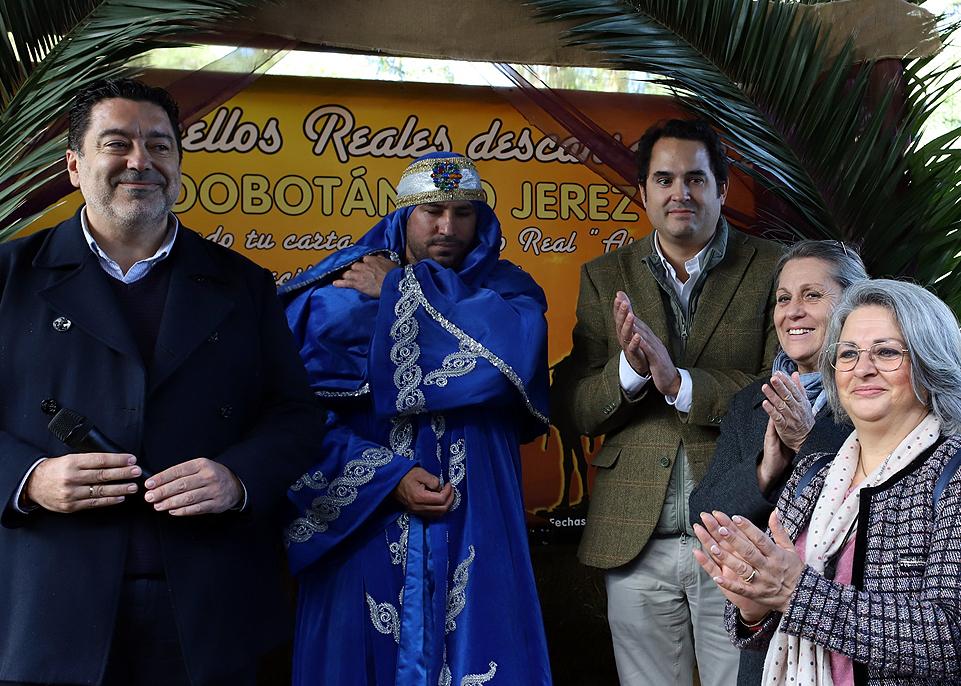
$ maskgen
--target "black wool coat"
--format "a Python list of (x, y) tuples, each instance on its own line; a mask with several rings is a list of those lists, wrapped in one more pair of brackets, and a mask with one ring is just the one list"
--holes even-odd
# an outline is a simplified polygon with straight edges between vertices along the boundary
[(79, 214), (58, 226), (0, 246), (0, 618), (0, 681), (93, 684), (101, 679), (111, 642), (122, 579), (132, 504), (66, 514), (37, 509), (23, 515), (14, 508), (14, 496), (29, 468), (39, 459), (71, 452), (50, 433), (40, 405), (50, 398), (90, 418), (105, 435), (137, 456), (139, 463), (154, 473), (195, 457), (208, 457), (227, 465), (243, 482), (249, 495), (245, 511), (177, 518), (154, 512), (170, 592), (188, 672), (196, 686), (252, 666), (258, 656), (289, 637), (291, 622), (281, 583), (280, 516), (287, 486), (312, 464), (323, 420), (313, 400), (269, 273), (241, 256), (205, 240), (181, 226), (171, 254), (169, 290), (152, 363), (145, 365), (106, 275), (82, 237)]

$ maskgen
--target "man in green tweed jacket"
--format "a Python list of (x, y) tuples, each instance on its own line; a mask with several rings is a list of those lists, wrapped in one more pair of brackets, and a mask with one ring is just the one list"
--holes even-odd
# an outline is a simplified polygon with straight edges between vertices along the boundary
[(777, 344), (770, 315), (772, 270), (780, 252), (778, 245), (734, 231), (719, 214), (728, 189), (725, 152), (716, 134), (705, 122), (672, 120), (647, 130), (637, 152), (642, 197), (654, 234), (583, 265), (572, 352), (555, 370), (552, 401), (573, 418), (577, 430), (590, 436), (605, 435), (604, 443), (593, 464), (598, 468), (579, 554), (582, 563), (607, 570), (608, 614), (621, 686), (648, 684), (692, 684), (695, 654), (703, 686), (735, 684), (738, 658), (723, 628), (724, 598), (691, 556), (696, 542), (689, 524), (687, 499), (712, 458), (719, 422), (732, 395), (768, 369)]

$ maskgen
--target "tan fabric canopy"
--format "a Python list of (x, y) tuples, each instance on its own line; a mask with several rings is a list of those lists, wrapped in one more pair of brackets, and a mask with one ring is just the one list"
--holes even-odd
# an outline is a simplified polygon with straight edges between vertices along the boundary
[[(520, 0), (490, 0), (456, 3), (422, 2), (415, 0), (282, 0), (266, 3), (248, 18), (226, 30), (276, 37), (330, 50), (401, 56), (573, 66), (604, 66), (602, 54), (580, 48), (563, 46), (562, 32), (579, 22), (552, 22), (534, 17), (533, 11)], [(827, 3), (804, 6), (799, 10), (817, 15), (829, 29), (836, 50), (847, 36), (855, 36), (858, 60), (910, 57), (934, 54), (942, 47), (935, 31), (934, 18), (929, 12), (904, 0), (839, 0)]]

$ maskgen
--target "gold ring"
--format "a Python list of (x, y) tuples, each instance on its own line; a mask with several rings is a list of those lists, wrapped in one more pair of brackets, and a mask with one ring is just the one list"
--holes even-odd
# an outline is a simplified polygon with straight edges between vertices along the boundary
[(93, 486), (92, 485), (88, 485), (89, 491), (89, 497), (92, 498), (94, 497), (95, 490)]
[(742, 580), (746, 583), (751, 583), (755, 577), (758, 573), (758, 571), (756, 568), (752, 568), (752, 571), (750, 575), (746, 577), (742, 577)]
[(786, 397), (782, 397), (781, 399), (786, 403), (790, 401), (791, 397), (792, 396), (788, 396)]

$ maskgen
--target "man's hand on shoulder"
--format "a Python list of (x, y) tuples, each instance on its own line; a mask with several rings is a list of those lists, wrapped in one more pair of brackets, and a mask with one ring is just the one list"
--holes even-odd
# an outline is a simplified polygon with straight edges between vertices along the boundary
[(351, 288), (376, 299), (380, 297), (383, 282), (388, 272), (398, 267), (398, 264), (381, 255), (367, 255), (347, 268), (341, 277), (331, 282), (335, 287), (346, 288)]
[(135, 465), (136, 459), (133, 455), (112, 453), (83, 453), (65, 455), (44, 460), (35, 467), (28, 478), (22, 493), (26, 506), (37, 505), (52, 512), (69, 513), (85, 509), (121, 504), (128, 495), (136, 493), (137, 485), (128, 481), (141, 475), (141, 469)]
[(415, 466), (403, 477), (393, 492), (394, 498), (399, 502), (410, 512), (425, 518), (438, 518), (444, 515), (450, 508), (454, 500), (453, 488), (449, 482), (441, 489), (439, 479), (435, 476), (421, 467)]
[(146, 482), (145, 500), (153, 505), (155, 510), (178, 516), (221, 513), (239, 505), (245, 491), (239, 479), (225, 465), (206, 458), (197, 458), (173, 466), (149, 478)]

